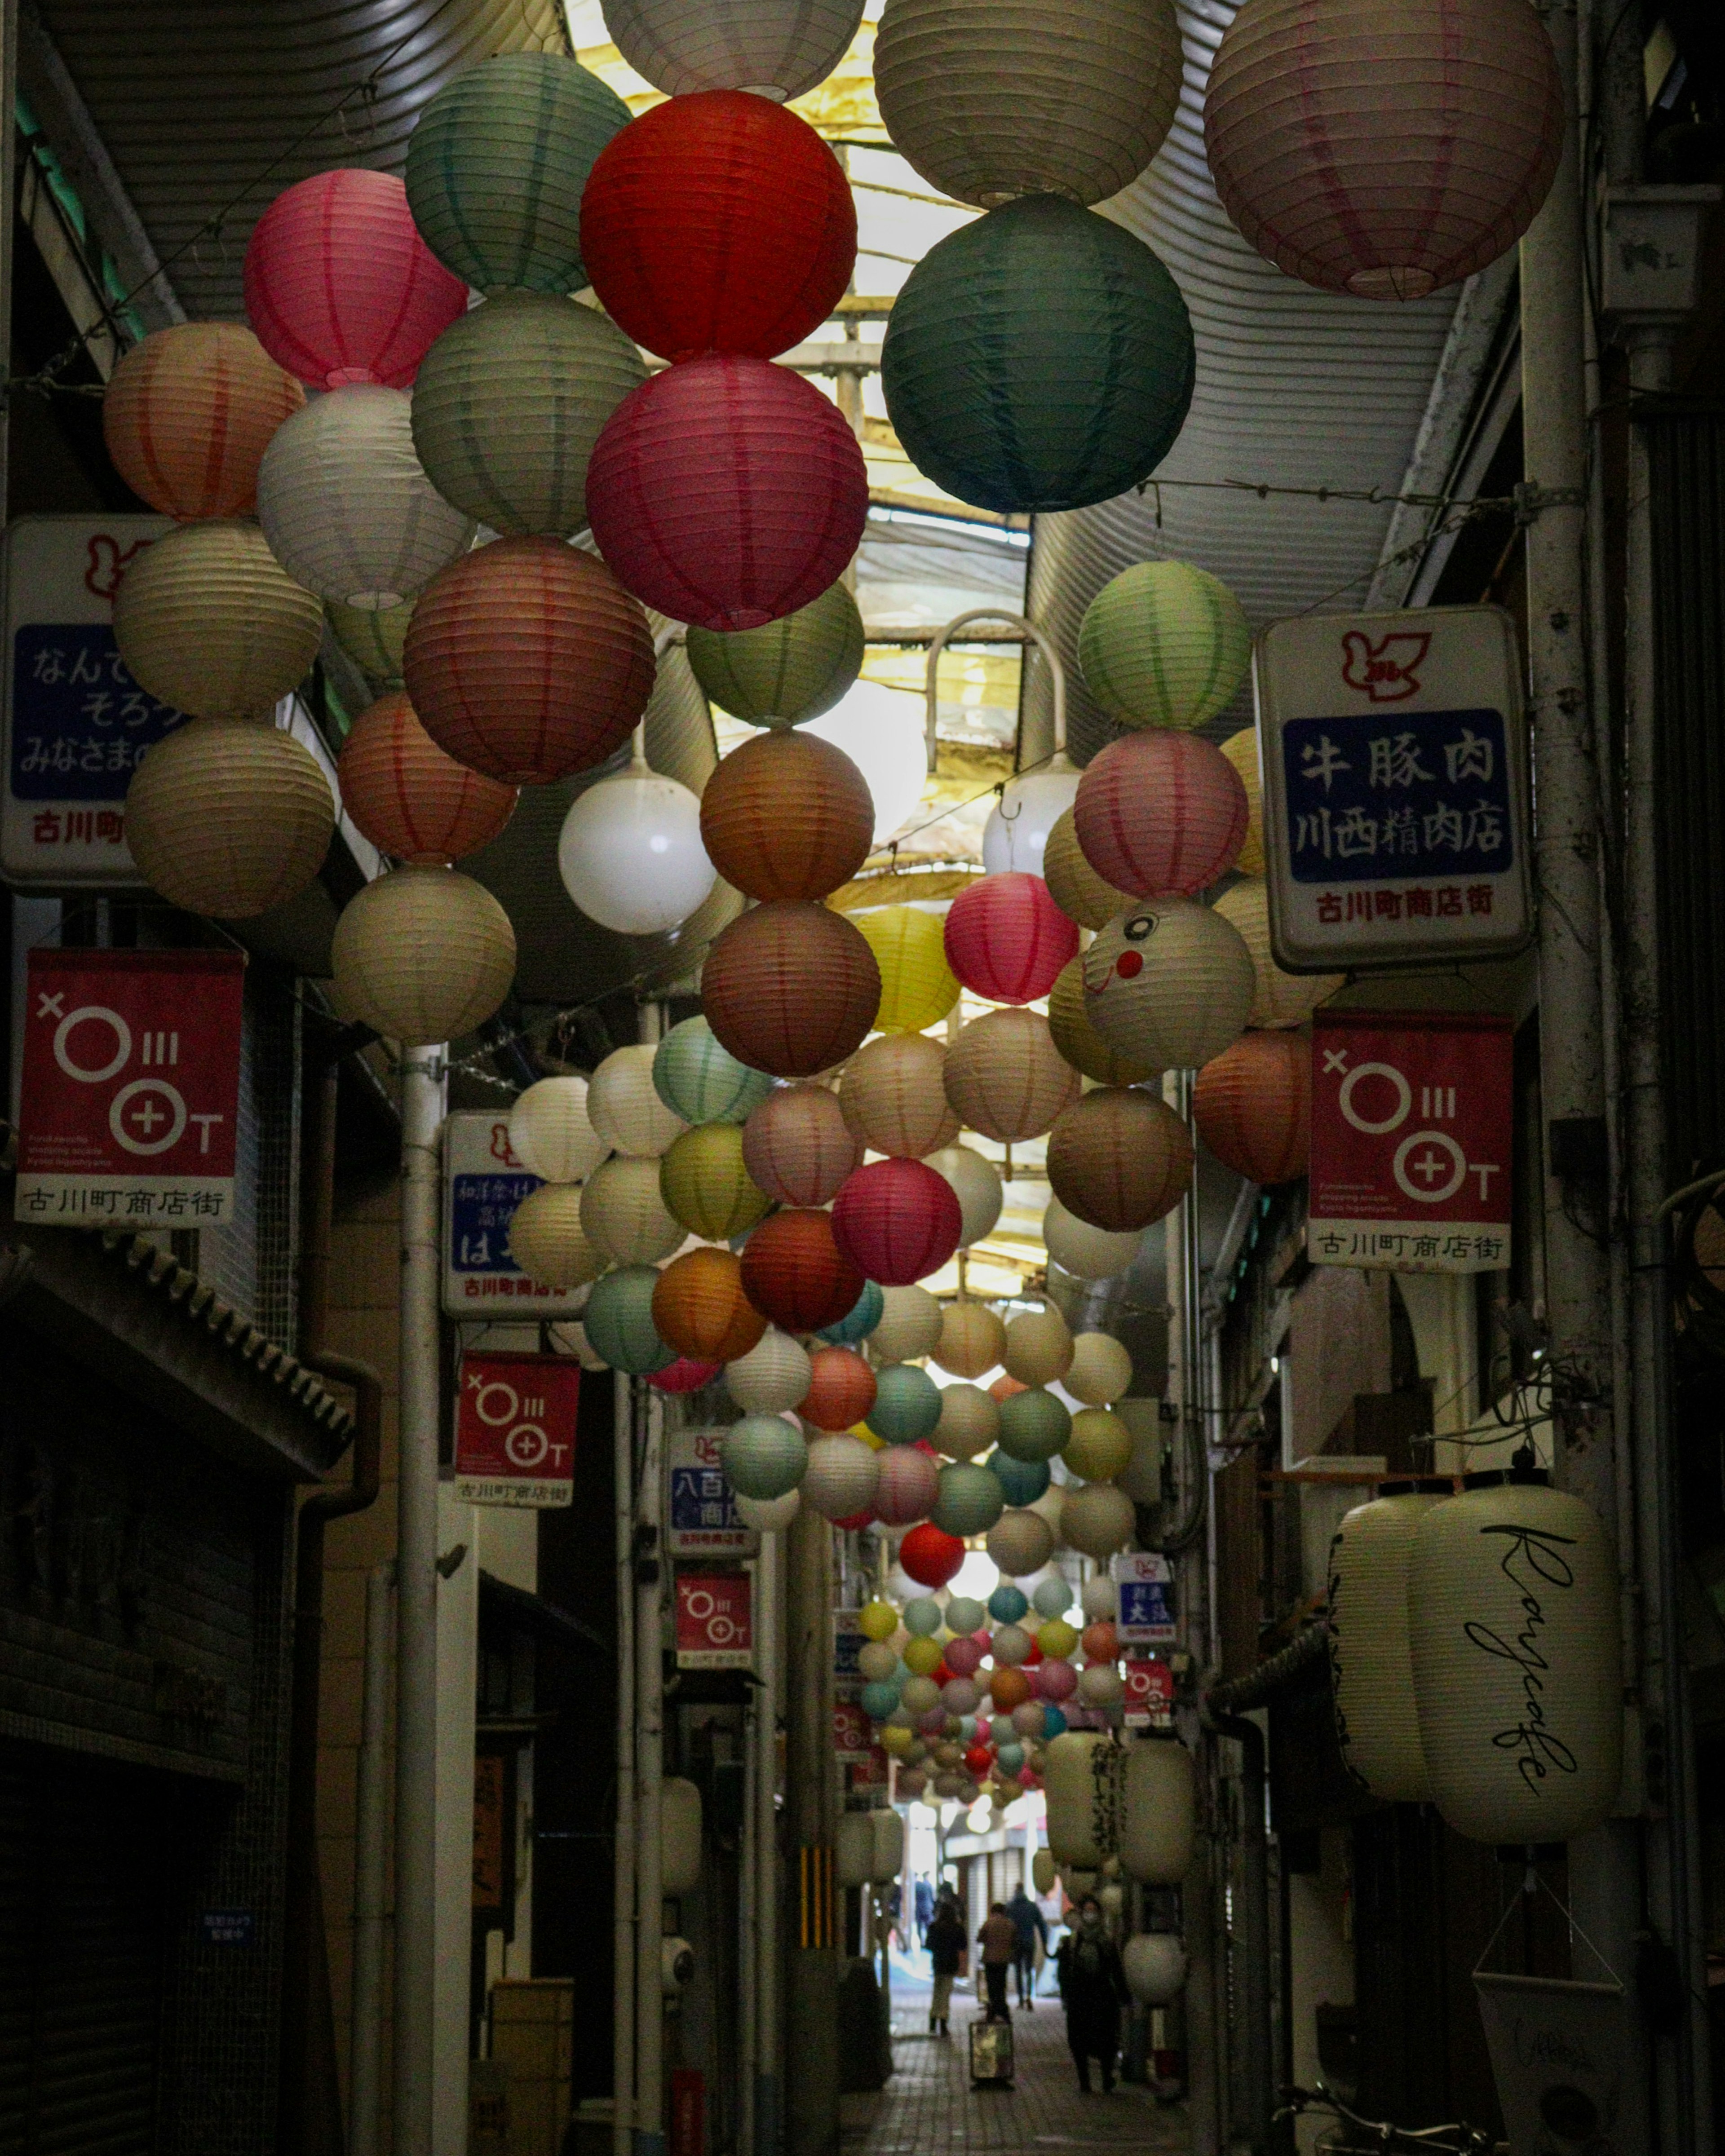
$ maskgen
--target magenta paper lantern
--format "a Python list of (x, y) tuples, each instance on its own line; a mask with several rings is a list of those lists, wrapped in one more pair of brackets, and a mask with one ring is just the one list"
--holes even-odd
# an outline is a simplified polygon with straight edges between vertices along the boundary
[(1046, 994), (1063, 967), (1078, 953), (1078, 926), (1056, 906), (1042, 876), (1019, 870), (987, 875), (973, 882), (952, 901), (944, 926), (944, 947), (949, 967), (963, 984), (979, 996), (999, 1004), (1025, 1005)]
[(963, 1636), (949, 1641), (943, 1651), (943, 1658), (947, 1667), (957, 1676), (966, 1678), (972, 1676), (981, 1665), (984, 1654), (981, 1644), (973, 1637)]
[(1055, 1658), (1046, 1658), (1030, 1670), (1030, 1680), (1037, 1696), (1045, 1701), (1059, 1702), (1070, 1698), (1077, 1687), (1077, 1672), (1069, 1661)]
[(588, 465), (586, 496), (593, 539), (605, 561), (635, 597), (670, 617), (718, 632), (755, 629), (796, 611), (830, 588), (850, 562), (867, 521), (868, 481), (861, 449), (835, 405), (793, 371), (747, 355), (721, 352), (688, 361), (658, 373), (625, 398), (603, 430)]
[(649, 1383), (659, 1389), (668, 1394), (685, 1394), (699, 1390), (716, 1380), (723, 1366), (680, 1356), (663, 1369), (649, 1373)]
[(438, 260), (417, 233), (401, 178), (365, 169), (343, 168), (316, 175), (283, 191), (258, 219), (243, 264), (246, 315), (261, 345), (279, 364), (312, 388), (332, 389), (358, 383), (408, 388), (431, 343), (467, 311), (467, 287)]
[(879, 1455), (880, 1468), (874, 1502), (876, 1517), (886, 1526), (905, 1526), (927, 1519), (939, 1496), (938, 1463), (932, 1455), (916, 1445), (888, 1445)]
[(1072, 812), (1080, 848), (1092, 870), (1116, 889), (1137, 896), (1191, 895), (1207, 887), (1233, 865), (1246, 835), (1249, 810), (1245, 786), (1235, 767), (1211, 742), (1199, 734), (1160, 728), (1135, 732), (1113, 742), (1091, 762), (1080, 783)]
[(891, 1158), (866, 1164), (846, 1179), (832, 1207), (833, 1235), (840, 1250), (869, 1277), (884, 1286), (911, 1285), (940, 1270), (956, 1252), (963, 1230), (962, 1212), (955, 1189), (944, 1178), (922, 1161)]

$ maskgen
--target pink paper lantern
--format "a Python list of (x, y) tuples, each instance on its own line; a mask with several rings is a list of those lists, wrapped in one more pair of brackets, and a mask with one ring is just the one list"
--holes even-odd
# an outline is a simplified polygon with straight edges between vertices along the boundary
[(1045, 1701), (1058, 1702), (1070, 1698), (1077, 1687), (1077, 1673), (1070, 1662), (1054, 1657), (1047, 1657), (1032, 1671), (1031, 1680), (1037, 1696)]
[(432, 341), (467, 311), (467, 287), (440, 264), (417, 233), (400, 177), (365, 169), (343, 168), (313, 176), (282, 192), (254, 226), (244, 260), (244, 295), (247, 316), (260, 343), (275, 362), (311, 387), (331, 389), (357, 383), (408, 388)]
[(890, 1158), (865, 1165), (846, 1178), (834, 1202), (831, 1215), (834, 1238), (841, 1251), (870, 1278), (885, 1286), (909, 1285), (939, 1270), (954, 1255), (963, 1232), (962, 1212), (955, 1189), (940, 1173), (921, 1161)]
[(880, 1466), (875, 1499), (875, 1513), (883, 1524), (892, 1527), (907, 1526), (926, 1519), (939, 1496), (939, 1462), (929, 1450), (921, 1445), (891, 1445), (878, 1455)]
[(1042, 876), (1009, 871), (985, 876), (970, 884), (952, 901), (944, 925), (944, 946), (948, 965), (963, 984), (977, 994), (994, 1003), (1023, 1005), (1045, 995), (1063, 968), (1078, 952), (1078, 926), (1056, 906)]
[(722, 1366), (680, 1356), (663, 1369), (649, 1374), (649, 1383), (661, 1391), (670, 1394), (685, 1394), (698, 1390), (716, 1380)]
[(959, 1637), (949, 1642), (945, 1650), (943, 1658), (947, 1666), (959, 1677), (968, 1678), (974, 1675), (983, 1660), (983, 1648), (973, 1637)]
[(608, 565), (640, 600), (673, 618), (718, 632), (759, 628), (811, 602), (835, 583), (852, 557), (867, 521), (868, 482), (861, 448), (835, 405), (793, 371), (742, 353), (719, 353), (691, 360), (658, 373), (629, 395), (603, 428), (588, 468), (587, 501), (593, 539)]
[(1160, 728), (1133, 732), (1110, 744), (1091, 762), (1080, 783), (1072, 812), (1080, 848), (1092, 870), (1116, 889), (1139, 896), (1193, 894), (1212, 884), (1233, 865), (1246, 835), (1249, 808), (1244, 784), (1236, 769), (1214, 744), (1201, 735)]
[(1034, 1769), (1027, 1765), (1019, 1770), (1016, 1779), (1019, 1786), (1027, 1790), (1033, 1789), (1037, 1784), (1037, 1777)]

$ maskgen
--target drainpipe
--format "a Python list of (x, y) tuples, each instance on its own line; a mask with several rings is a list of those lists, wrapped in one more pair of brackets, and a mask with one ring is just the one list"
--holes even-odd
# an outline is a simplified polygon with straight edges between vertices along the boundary
[(1217, 1736), (1235, 1741), (1241, 1748), (1240, 1799), (1244, 1828), (1245, 1904), (1240, 1967), (1244, 2043), (1242, 2060), (1245, 2139), (1257, 2156), (1266, 2156), (1271, 2144), (1274, 2089), (1270, 1981), (1270, 1925), (1268, 1851), (1266, 1833), (1266, 1753), (1264, 1734), (1256, 1723), (1245, 1717), (1211, 1712), (1206, 1720)]
[(354, 1917), (349, 2080), (349, 2156), (379, 2156), (382, 2017), (387, 1907), (388, 1800), (388, 1752), (391, 1701), (395, 1560), (388, 1558), (373, 1566), (367, 1574), (361, 1740), (357, 1774)]
[(614, 1934), (613, 2156), (630, 2156), (634, 2125), (635, 1984), (635, 1704), (632, 1381), (624, 1372), (613, 1372), (614, 1537), (618, 1622), (616, 1815), (614, 1853)]

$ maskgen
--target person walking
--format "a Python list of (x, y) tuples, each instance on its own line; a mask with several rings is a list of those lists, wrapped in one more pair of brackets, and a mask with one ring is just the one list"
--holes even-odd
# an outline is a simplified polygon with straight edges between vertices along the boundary
[(1018, 2004), (1026, 2010), (1033, 2010), (1038, 1937), (1045, 1954), (1048, 1944), (1047, 1926), (1042, 1913), (1020, 1882), (1005, 1911), (1014, 1926), (1015, 1939), (1012, 1964), (1017, 1978)]
[(932, 1884), (927, 1877), (920, 1876), (914, 1881), (914, 1913), (917, 1942), (926, 1947), (927, 1930), (934, 1912), (935, 1897)]
[(1002, 1902), (995, 1902), (978, 1934), (987, 1994), (986, 2019), (991, 2021), (1005, 2021), (1010, 2019), (1007, 1995), (1008, 1977), (1017, 1952), (1018, 1928)]
[(1120, 1952), (1105, 1929), (1100, 1903), (1090, 1895), (1078, 1903), (1076, 1922), (1061, 1941), (1056, 1958), (1060, 1994), (1066, 2014), (1068, 2041), (1081, 2092), (1091, 2092), (1090, 2061), (1094, 2058), (1100, 2061), (1103, 2092), (1111, 2093), (1115, 2085), (1115, 2066), (1119, 2042), (1121, 2007), (1128, 1995)]
[(929, 2023), (930, 2032), (944, 2037), (949, 2035), (950, 2002), (954, 1979), (960, 1974), (966, 1951), (965, 1928), (958, 1914), (956, 1901), (944, 1893), (937, 1901), (925, 1933), (925, 1943), (931, 1957), (933, 1976), (933, 1987)]

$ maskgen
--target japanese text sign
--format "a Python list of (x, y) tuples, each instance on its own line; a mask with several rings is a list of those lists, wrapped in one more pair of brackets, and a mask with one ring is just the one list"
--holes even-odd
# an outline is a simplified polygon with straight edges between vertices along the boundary
[(675, 1635), (677, 1666), (680, 1669), (747, 1669), (752, 1661), (752, 1576), (745, 1572), (694, 1573), (680, 1571), (676, 1574)]
[(1128, 1727), (1167, 1727), (1171, 1725), (1175, 1686), (1173, 1670), (1168, 1663), (1151, 1659), (1128, 1658), (1124, 1664), (1123, 1722)]
[(859, 1609), (841, 1609), (834, 1613), (834, 1668), (835, 1695), (841, 1699), (859, 1697), (864, 1683), (859, 1657), (867, 1639), (860, 1629)]
[(738, 1512), (732, 1488), (720, 1464), (723, 1430), (682, 1429), (666, 1434), (669, 1490), (668, 1543), (673, 1555), (720, 1554), (739, 1555), (753, 1553), (759, 1539)]
[(1294, 972), (1419, 964), (1460, 957), (1503, 957), (1523, 947), (1531, 932), (1525, 742), (1517, 648), (1510, 618), (1495, 607), (1461, 607), (1349, 616), (1309, 615), (1272, 624), (1260, 638), (1255, 658), (1272, 936), (1276, 962)]
[(496, 1353), (463, 1355), (456, 1417), (455, 1473), (457, 1496), (472, 1504), (534, 1507), (562, 1507), (571, 1504), (581, 1368), (573, 1358), (526, 1353)]
[(855, 1701), (841, 1698), (836, 1700), (834, 1709), (834, 1746), (836, 1757), (851, 1763), (866, 1758), (872, 1742), (870, 1721), (860, 1704)]
[(1115, 1557), (1111, 1567), (1118, 1598), (1117, 1635), (1122, 1644), (1165, 1645), (1175, 1640), (1173, 1569), (1168, 1559), (1156, 1553), (1128, 1553)]
[(585, 1306), (587, 1290), (562, 1291), (535, 1283), (515, 1264), (508, 1246), (508, 1228), (516, 1208), (542, 1180), (529, 1173), (510, 1147), (506, 1116), (464, 1111), (449, 1116), (444, 1127), (445, 1235), (443, 1305), (449, 1315), (492, 1322), (529, 1322), (576, 1317)]
[(1512, 1022), (1497, 1017), (1412, 1013), (1375, 1014), (1319, 1010), (1314, 1021), (1312, 1116), (1307, 1251), (1312, 1262), (1410, 1271), (1473, 1271), (1503, 1269), (1509, 1264), (1513, 1110)]
[(234, 1206), (244, 958), (239, 952), (41, 949), (28, 953), (16, 1218), (64, 1224), (193, 1228), (228, 1220)]

